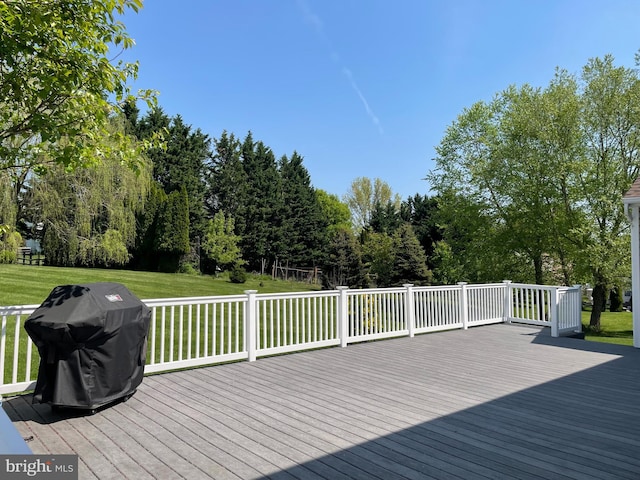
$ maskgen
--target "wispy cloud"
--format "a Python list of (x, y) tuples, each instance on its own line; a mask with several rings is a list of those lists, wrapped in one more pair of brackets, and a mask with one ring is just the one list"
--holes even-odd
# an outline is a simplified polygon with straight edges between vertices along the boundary
[(343, 66), (342, 71), (349, 81), (351, 86), (356, 93), (360, 99), (368, 115), (375, 126), (377, 127), (380, 134), (383, 135), (383, 130), (379, 118), (375, 115), (370, 106), (367, 100), (359, 88), (351, 72), (348, 68), (344, 67)]
[(333, 48), (331, 43), (324, 30), (324, 24), (321, 18), (311, 10), (310, 6), (306, 0), (297, 0), (297, 4), (306, 22), (311, 25), (316, 33), (327, 46), (330, 52), (330, 59), (340, 67), (342, 72), (348, 81), (351, 87), (362, 103), (369, 118), (379, 131), (380, 135), (385, 134), (380, 121), (371, 108), (369, 103), (359, 87), (350, 69), (344, 65), (339, 54)]

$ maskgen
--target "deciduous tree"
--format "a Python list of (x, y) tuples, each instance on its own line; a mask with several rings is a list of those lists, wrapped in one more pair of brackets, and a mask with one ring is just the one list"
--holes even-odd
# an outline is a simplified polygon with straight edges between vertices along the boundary
[[(116, 156), (136, 169), (140, 160), (137, 147), (133, 148), (123, 132), (110, 132), (109, 118), (119, 111), (121, 102), (131, 95), (127, 84), (137, 76), (138, 65), (115, 60), (120, 50), (131, 48), (135, 43), (116, 16), (130, 9), (137, 12), (142, 6), (142, 0), (121, 0), (89, 2), (83, 0), (47, 1), (4, 0), (0, 5), (0, 169), (34, 167), (50, 162), (59, 163), (67, 167), (94, 164), (102, 158)], [(152, 101), (153, 93), (145, 90), (139, 95)], [(39, 156), (40, 151), (46, 151), (46, 156)]]
[[(578, 278), (592, 283), (594, 302), (590, 323), (597, 330), (608, 292), (614, 282), (628, 275), (629, 263), (628, 223), (620, 200), (640, 171), (640, 83), (636, 70), (615, 66), (612, 56), (590, 60), (577, 77), (559, 69), (546, 89), (535, 89), (528, 86), (508, 88), (489, 103), (480, 102), (465, 110), (448, 130), (438, 149), (437, 170), (428, 177), (441, 197), (442, 210), (451, 222), (445, 230), (445, 238), (455, 252), (455, 238), (451, 241), (451, 232), (465, 232), (470, 246), (465, 255), (486, 257), (485, 266), (507, 257), (531, 265), (533, 277), (537, 283), (545, 282), (544, 259), (553, 268), (560, 271), (567, 284)], [(473, 228), (463, 226), (460, 218), (466, 219)], [(516, 263), (512, 261), (515, 277), (519, 274)], [(484, 243), (485, 250), (476, 247)]]
[(370, 223), (372, 213), (376, 204), (385, 205), (391, 201), (399, 209), (400, 203), (400, 199), (398, 195), (394, 195), (390, 186), (382, 180), (377, 178), (372, 182), (370, 178), (366, 177), (359, 177), (354, 179), (351, 185), (350, 191), (344, 196), (343, 200), (349, 207), (351, 211), (354, 228), (359, 231)]
[(207, 227), (202, 245), (202, 249), (206, 257), (212, 264), (214, 273), (219, 268), (224, 270), (230, 267), (242, 264), (241, 253), (239, 246), (240, 236), (234, 234), (234, 223), (233, 218), (225, 215), (221, 209), (215, 214), (213, 219), (207, 222)]

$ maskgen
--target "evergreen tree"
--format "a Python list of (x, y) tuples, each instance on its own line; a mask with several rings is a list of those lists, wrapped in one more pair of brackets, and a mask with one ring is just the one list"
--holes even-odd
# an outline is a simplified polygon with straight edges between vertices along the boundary
[(136, 239), (135, 248), (131, 264), (132, 268), (148, 271), (158, 271), (160, 254), (156, 249), (156, 238), (159, 234), (159, 223), (160, 213), (165, 206), (167, 200), (167, 196), (161, 186), (156, 182), (152, 182), (145, 204), (144, 210), (139, 213), (136, 219)]
[(154, 249), (159, 253), (159, 270), (166, 272), (177, 272), (179, 268), (182, 257), (190, 252), (189, 231), (189, 214), (188, 195), (185, 187), (171, 193), (167, 196), (166, 201), (159, 211), (157, 228), (154, 240)]
[(206, 205), (208, 216), (212, 219), (215, 214), (221, 211), (234, 219), (235, 233), (242, 236), (245, 229), (245, 212), (247, 200), (247, 177), (241, 159), (240, 142), (235, 136), (224, 131), (219, 139), (214, 139), (214, 148), (211, 165), (207, 172), (207, 182)]
[(328, 252), (322, 264), (322, 284), (324, 289), (333, 289), (337, 286), (347, 286), (351, 288), (357, 288), (366, 287), (367, 283), (364, 269), (361, 257), (361, 252), (357, 241), (353, 234), (350, 230), (343, 229), (335, 232), (332, 239), (329, 243)]
[(136, 123), (135, 130), (139, 138), (146, 139), (157, 133), (164, 133), (165, 148), (154, 148), (149, 150), (148, 154), (153, 163), (153, 177), (168, 195), (184, 187), (187, 193), (189, 206), (190, 240), (203, 236), (205, 221), (205, 211), (204, 206), (205, 192), (204, 173), (211, 155), (209, 137), (199, 129), (193, 131), (191, 126), (184, 123), (183, 118), (179, 115), (170, 119), (159, 107), (149, 111), (146, 116)]
[(247, 187), (247, 197), (245, 216), (245, 228), (241, 244), (243, 253), (242, 257), (247, 261), (249, 268), (262, 271), (276, 259), (283, 251), (281, 232), (283, 210), (281, 178), (273, 152), (260, 141), (254, 144), (251, 132), (246, 137), (241, 149), (241, 156), (245, 172), (248, 180)]
[(440, 221), (437, 197), (429, 197), (426, 195), (417, 194), (412, 197), (408, 197), (407, 200), (402, 202), (400, 216), (402, 220), (411, 224), (419, 241), (423, 248), (427, 256), (427, 263), (429, 268), (433, 268), (432, 262), (432, 257), (436, 247), (436, 243), (443, 239), (442, 227), (439, 225)]
[(420, 285), (430, 282), (431, 278), (431, 274), (426, 265), (427, 258), (410, 224), (405, 224), (399, 227), (393, 237), (393, 255), (394, 259), (393, 266), (390, 276), (390, 285), (399, 286), (406, 283), (412, 283)]
[(282, 226), (283, 249), (282, 256), (294, 266), (309, 266), (316, 265), (321, 258), (324, 245), (326, 241), (327, 224), (322, 217), (322, 211), (314, 189), (311, 185), (310, 177), (307, 170), (303, 165), (303, 158), (295, 151), (289, 160), (285, 155), (280, 161), (280, 171), (282, 178), (282, 191), (284, 210)]
[(391, 201), (387, 201), (386, 203), (376, 202), (373, 208), (370, 216), (369, 225), (364, 227), (369, 229), (373, 232), (389, 234), (390, 235), (394, 233), (400, 225), (402, 223), (400, 215), (395, 203)]

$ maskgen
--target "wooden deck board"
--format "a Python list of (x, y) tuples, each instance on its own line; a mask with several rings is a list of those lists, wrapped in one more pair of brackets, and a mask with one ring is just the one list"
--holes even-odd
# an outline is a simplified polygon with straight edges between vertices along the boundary
[(80, 457), (80, 479), (278, 479), (488, 479), (634, 479), (640, 470), (640, 381), (640, 351), (631, 348), (567, 339), (552, 339), (541, 329), (511, 325), (497, 325), (321, 350), (146, 377), (136, 394), (127, 402), (110, 407), (95, 415), (53, 414), (47, 405), (31, 405), (30, 395), (6, 399), (3, 406), (23, 437), (34, 437), (29, 444), (34, 453), (77, 453)]

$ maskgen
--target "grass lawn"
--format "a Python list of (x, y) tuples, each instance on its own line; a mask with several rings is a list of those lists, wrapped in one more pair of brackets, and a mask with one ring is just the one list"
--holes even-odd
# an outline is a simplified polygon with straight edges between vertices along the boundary
[(601, 320), (601, 332), (597, 333), (590, 332), (588, 328), (591, 311), (586, 309), (582, 314), (583, 332), (584, 330), (586, 340), (633, 346), (633, 337), (632, 312), (611, 312), (607, 311), (602, 313)]
[(229, 282), (226, 277), (215, 278), (211, 276), (203, 275), (172, 274), (108, 269), (94, 269), (9, 265), (1, 264), (0, 269), (0, 306), (36, 304), (40, 304), (55, 286), (70, 284), (80, 284), (98, 282), (113, 282), (122, 283), (141, 299), (201, 296), (231, 295), (242, 293), (246, 290), (256, 290), (260, 293), (270, 293), (318, 290), (319, 286), (304, 283), (274, 280), (266, 276), (261, 277), (249, 275), (246, 284), (236, 284)]
[[(274, 280), (267, 276), (257, 276), (249, 275), (246, 284), (232, 284), (225, 275), (218, 278), (206, 275), (169, 274), (120, 270), (47, 267), (41, 266), (4, 265), (0, 266), (0, 306), (13, 306), (35, 304), (40, 304), (55, 286), (70, 284), (81, 284), (99, 282), (113, 282), (122, 283), (141, 299), (228, 295), (239, 294), (247, 290), (256, 290), (260, 293), (294, 292), (319, 290), (319, 286), (304, 283)], [(242, 325), (226, 325), (223, 336), (221, 326), (223, 314), (220, 307), (216, 316), (217, 323), (216, 352), (229, 352), (230, 344), (235, 344), (242, 335)], [(13, 371), (12, 359), (14, 351), (15, 324), (10, 321), (6, 328), (7, 339), (4, 374), (4, 381), (11, 379)], [(160, 324), (157, 325), (157, 339), (156, 362), (160, 357), (160, 350), (164, 350), (167, 360), (171, 354), (168, 342), (164, 347), (160, 346)], [(26, 354), (19, 359), (17, 374), (18, 381), (23, 381), (26, 373)], [(182, 347), (185, 353), (189, 347), (187, 321), (182, 329), (184, 336)], [(19, 343), (19, 352), (26, 352), (27, 336), (23, 331)], [(31, 372), (37, 372), (39, 356), (35, 351), (31, 363)], [(170, 322), (166, 321), (165, 332), (167, 340), (171, 334)], [(204, 342), (204, 323), (200, 323), (201, 344)], [(181, 345), (176, 340), (174, 347), (176, 358)], [(174, 334), (179, 335), (179, 328), (176, 324)], [(232, 314), (230, 318), (234, 317), (234, 313), (227, 310), (226, 316)]]

